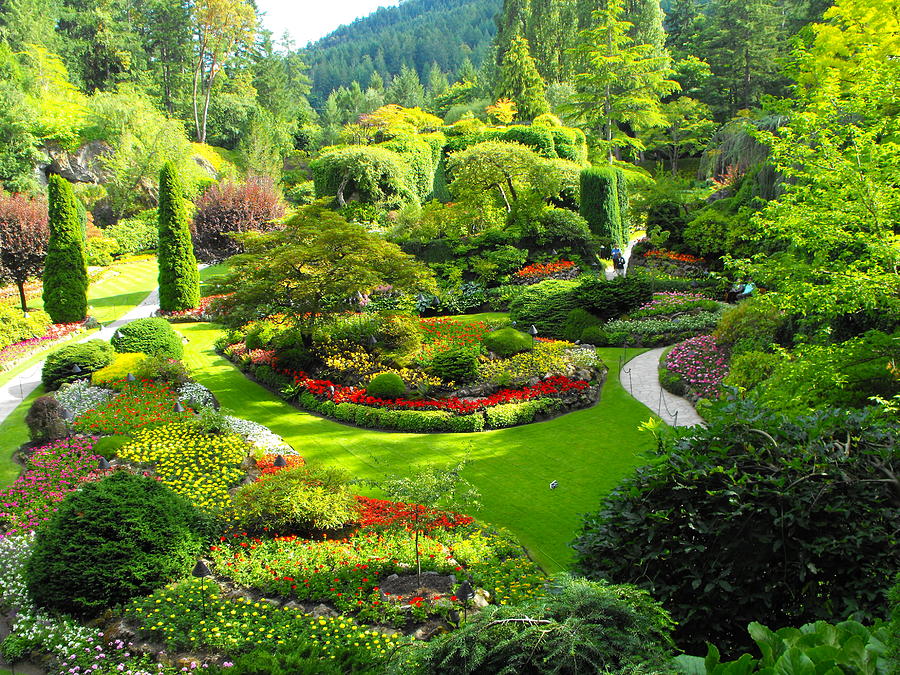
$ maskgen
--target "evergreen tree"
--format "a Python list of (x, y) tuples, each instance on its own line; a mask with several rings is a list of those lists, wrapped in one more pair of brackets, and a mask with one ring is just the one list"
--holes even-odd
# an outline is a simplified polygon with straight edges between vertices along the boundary
[(69, 323), (83, 320), (86, 314), (88, 281), (84, 233), (75, 196), (71, 184), (61, 176), (53, 174), (49, 178), (49, 237), (43, 275), (43, 292), (44, 306), (54, 323)]
[(531, 11), (525, 35), (527, 39), (539, 71), (547, 83), (567, 81), (572, 75), (567, 53), (574, 45), (577, 32), (575, 28), (577, 21), (575, 0), (531, 0)]
[(616, 170), (608, 166), (584, 168), (580, 174), (580, 214), (586, 219), (591, 230), (597, 236), (610, 239), (612, 243), (623, 245), (625, 236), (623, 232)]
[(519, 34), (511, 42), (509, 49), (503, 57), (496, 94), (497, 99), (505, 98), (510, 99), (517, 105), (519, 119), (529, 122), (539, 115), (550, 111), (544, 92), (545, 85), (530, 54), (527, 40)]
[(652, 46), (652, 55), (664, 55), (666, 35), (663, 25), (664, 14), (659, 0), (626, 0), (624, 17), (633, 24), (629, 34), (635, 44)]
[(424, 105), (425, 93), (417, 72), (409, 66), (404, 64), (399, 73), (392, 81), (385, 96), (385, 101), (389, 103), (395, 103), (405, 107), (421, 107)]
[(457, 79), (460, 82), (470, 82), (474, 84), (478, 84), (478, 71), (475, 67), (470, 59), (467, 56), (462, 62), (459, 69)]
[(673, 0), (670, 10), (666, 16), (665, 22), (666, 34), (666, 45), (676, 58), (682, 58), (688, 55), (697, 53), (699, 37), (703, 29), (705, 18), (700, 0)]
[(531, 0), (504, 0), (501, 12), (496, 16), (497, 34), (494, 41), (496, 65), (502, 67), (505, 54), (510, 50), (514, 41), (517, 37), (526, 35), (527, 29), (531, 22)]
[(436, 62), (432, 62), (428, 72), (427, 85), (429, 95), (432, 99), (442, 95), (447, 91), (450, 85), (447, 75), (442, 71), (440, 67)]
[(575, 78), (576, 98), (570, 105), (572, 112), (596, 134), (598, 145), (607, 153), (610, 162), (621, 147), (642, 148), (642, 143), (635, 137), (635, 130), (659, 126), (665, 122), (660, 110), (660, 97), (677, 90), (678, 84), (669, 78), (673, 71), (667, 54), (656, 55), (653, 45), (636, 44), (629, 34), (633, 24), (622, 19), (625, 0), (606, 0), (604, 7), (593, 12), (593, 27), (579, 33), (579, 42), (573, 53), (580, 70)]
[(199, 276), (189, 225), (189, 219), (180, 181), (173, 163), (166, 163), (160, 172), (159, 191), (159, 250), (158, 255), (160, 308), (164, 311), (176, 311), (197, 307), (200, 301)]

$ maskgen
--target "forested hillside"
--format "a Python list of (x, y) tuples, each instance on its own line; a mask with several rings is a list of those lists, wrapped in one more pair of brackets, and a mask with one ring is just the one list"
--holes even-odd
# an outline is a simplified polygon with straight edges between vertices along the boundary
[(303, 53), (311, 68), (312, 94), (315, 101), (323, 101), (332, 90), (355, 80), (363, 84), (370, 83), (375, 72), (388, 82), (406, 65), (414, 69), (424, 82), (434, 63), (443, 72), (456, 75), (467, 59), (476, 66), (480, 64), (496, 32), (494, 17), (500, 9), (503, 0), (407, 0), (396, 7), (381, 8), (372, 14), (340, 28), (312, 45)]

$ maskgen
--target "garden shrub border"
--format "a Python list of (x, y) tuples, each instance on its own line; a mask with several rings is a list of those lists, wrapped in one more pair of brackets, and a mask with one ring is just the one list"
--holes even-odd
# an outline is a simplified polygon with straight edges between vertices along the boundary
[(462, 414), (455, 414), (447, 410), (400, 410), (346, 401), (336, 402), (327, 398), (323, 400), (307, 390), (299, 388), (293, 379), (267, 365), (255, 365), (248, 361), (233, 357), (220, 350), (221, 354), (230, 361), (246, 376), (301, 410), (341, 423), (362, 428), (410, 433), (470, 433), (500, 429), (548, 420), (575, 411), (591, 407), (600, 401), (608, 371), (606, 367), (599, 371), (595, 380), (556, 395), (541, 396), (519, 402), (501, 403)]

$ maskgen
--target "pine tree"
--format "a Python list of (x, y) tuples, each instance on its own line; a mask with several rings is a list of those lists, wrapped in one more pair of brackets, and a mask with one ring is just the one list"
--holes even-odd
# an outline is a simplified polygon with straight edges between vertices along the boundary
[(84, 234), (76, 200), (71, 184), (59, 175), (51, 175), (49, 179), (49, 237), (43, 275), (43, 292), (44, 306), (54, 323), (70, 323), (83, 320), (86, 314), (88, 281)]
[(639, 150), (642, 146), (640, 141), (626, 132), (663, 125), (665, 120), (660, 110), (660, 97), (677, 90), (678, 84), (669, 78), (673, 71), (668, 54), (655, 55), (653, 45), (636, 44), (629, 34), (633, 24), (622, 19), (624, 11), (624, 0), (606, 0), (604, 7), (592, 13), (593, 27), (580, 32), (578, 45), (572, 52), (578, 67), (578, 73), (575, 77), (576, 96), (570, 107), (573, 113), (597, 135), (597, 144), (607, 152), (610, 163), (619, 148), (630, 146)]
[(616, 170), (608, 166), (584, 168), (580, 174), (580, 213), (587, 221), (592, 232), (599, 237), (609, 238), (613, 243), (624, 244), (624, 239), (617, 182)]
[(511, 41), (510, 48), (503, 57), (496, 94), (497, 99), (506, 98), (511, 99), (517, 106), (519, 119), (529, 122), (539, 115), (550, 111), (544, 92), (545, 85), (530, 54), (528, 42), (523, 36), (518, 35)]
[(160, 173), (159, 192), (159, 251), (158, 255), (160, 308), (164, 311), (176, 311), (197, 307), (200, 301), (199, 276), (189, 225), (189, 219), (181, 185), (174, 165), (170, 162), (164, 165)]
[(384, 100), (388, 103), (395, 103), (405, 107), (423, 107), (425, 98), (425, 92), (416, 70), (404, 64), (401, 69), (399, 74), (393, 78)]
[(666, 35), (663, 25), (664, 15), (659, 0), (626, 0), (624, 17), (633, 24), (628, 34), (637, 45), (648, 45), (653, 48), (651, 53), (655, 56), (664, 55)]

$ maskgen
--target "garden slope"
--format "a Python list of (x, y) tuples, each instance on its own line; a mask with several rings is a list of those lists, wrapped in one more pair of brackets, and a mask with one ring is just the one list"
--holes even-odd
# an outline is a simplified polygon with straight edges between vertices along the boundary
[[(484, 521), (511, 529), (548, 573), (567, 568), (571, 558), (568, 543), (574, 538), (582, 513), (597, 509), (600, 497), (635, 467), (648, 462), (642, 453), (651, 450), (653, 440), (636, 429), (650, 412), (626, 393), (619, 383), (616, 368), (611, 368), (600, 405), (546, 422), (476, 434), (412, 434), (369, 431), (336, 423), (299, 411), (245, 377), (226, 360), (214, 352), (213, 343), (220, 331), (212, 324), (181, 324), (178, 328), (189, 340), (184, 359), (198, 381), (213, 390), (224, 408), (265, 425), (282, 436), (309, 461), (342, 466), (357, 478), (381, 478), (387, 474), (406, 474), (417, 464), (444, 463), (467, 456), (471, 462), (464, 475), (482, 491), (482, 510), (474, 515)], [(599, 350), (607, 364), (617, 364), (619, 349)], [(560, 488), (551, 491), (548, 483), (557, 480)]]

